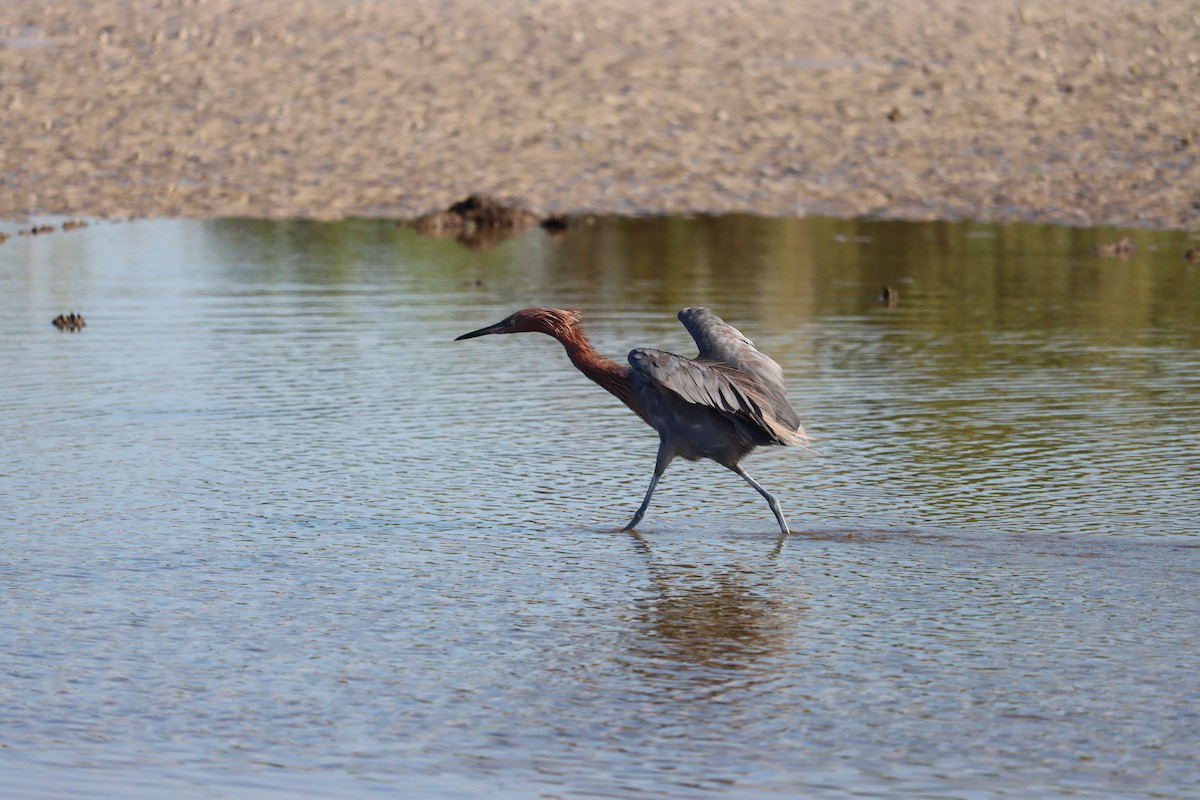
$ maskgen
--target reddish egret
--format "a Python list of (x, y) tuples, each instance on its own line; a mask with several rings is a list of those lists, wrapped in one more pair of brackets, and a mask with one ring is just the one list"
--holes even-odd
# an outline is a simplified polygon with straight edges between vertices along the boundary
[(580, 327), (580, 317), (577, 311), (534, 307), (517, 312), (499, 323), (459, 336), (459, 340), (494, 334), (538, 332), (550, 335), (563, 345), (572, 363), (586, 376), (614, 395), (659, 433), (660, 441), (654, 472), (641, 506), (624, 529), (633, 529), (643, 518), (657, 484), (666, 468), (678, 456), (693, 461), (707, 457), (737, 473), (766, 499), (784, 535), (790, 532), (777, 499), (744, 471), (739, 462), (758, 445), (806, 445), (807, 439), (798, 417), (787, 399), (781, 367), (773, 360), (758, 351), (746, 337), (706, 308), (696, 307), (680, 310), (678, 317), (698, 344), (699, 356), (693, 359), (650, 348), (637, 348), (628, 353), (628, 367), (597, 353)]

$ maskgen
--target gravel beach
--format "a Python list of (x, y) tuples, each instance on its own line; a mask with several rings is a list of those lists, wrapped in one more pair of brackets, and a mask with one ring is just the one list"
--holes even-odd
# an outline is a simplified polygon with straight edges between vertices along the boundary
[(566, 0), (438, 0), (395, 2), (89, 0), (55, 3), (7, 0), (0, 9), (0, 220), (43, 215), (94, 217), (410, 217), (480, 192), (514, 200), (539, 214), (700, 212), (1036, 221), (1194, 229), (1200, 225), (1200, 9), (1194, 3), (1108, 0), (830, 2)]

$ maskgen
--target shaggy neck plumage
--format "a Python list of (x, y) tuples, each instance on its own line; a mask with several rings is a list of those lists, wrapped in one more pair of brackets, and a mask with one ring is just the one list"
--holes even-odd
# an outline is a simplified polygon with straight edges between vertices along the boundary
[(615, 396), (645, 421), (649, 423), (637, 402), (632, 382), (630, 378), (630, 368), (619, 364), (612, 359), (598, 353), (577, 323), (564, 321), (545, 331), (563, 345), (571, 361), (580, 372)]

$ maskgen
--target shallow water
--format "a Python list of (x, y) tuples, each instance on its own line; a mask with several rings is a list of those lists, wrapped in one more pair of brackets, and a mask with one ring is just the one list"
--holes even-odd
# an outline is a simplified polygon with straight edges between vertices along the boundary
[[(166, 221), (100, 225), (0, 244), (0, 412), (8, 422), (0, 447), (0, 619), (0, 785), (16, 797), (275, 797), (395, 794), (430, 797), (1200, 797), (1200, 645), (1200, 267), (1183, 262), (1184, 234), (1136, 231), (1133, 258), (1097, 259), (1091, 247), (1122, 232), (1032, 227), (734, 218), (593, 221), (556, 238), (537, 231), (482, 252), (374, 222)], [(639, 503), (653, 463), (656, 436), (617, 402), (573, 371), (559, 345), (542, 335), (451, 340), (532, 303), (581, 307), (598, 348), (617, 357), (643, 344), (695, 353), (674, 311), (708, 304), (782, 364), (814, 449), (759, 451), (746, 467), (779, 496), (796, 533), (783, 542), (760, 496), (716, 464), (673, 464), (637, 536), (617, 531)], [(49, 320), (73, 309), (89, 320), (81, 334), (58, 333)], [(885, 284), (900, 291), (894, 308), (878, 300)]]

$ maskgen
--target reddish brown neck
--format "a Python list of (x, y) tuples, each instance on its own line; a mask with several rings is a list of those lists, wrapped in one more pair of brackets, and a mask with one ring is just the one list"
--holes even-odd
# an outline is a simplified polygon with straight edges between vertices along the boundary
[(615, 396), (643, 419), (648, 422), (637, 401), (629, 372), (630, 368), (598, 353), (594, 348), (580, 327), (575, 324), (556, 328), (547, 332), (562, 343), (572, 363), (587, 377)]

